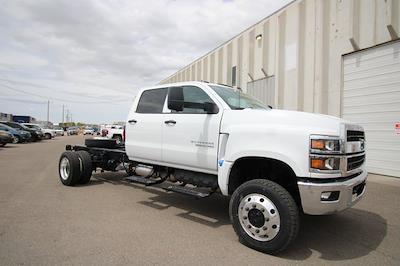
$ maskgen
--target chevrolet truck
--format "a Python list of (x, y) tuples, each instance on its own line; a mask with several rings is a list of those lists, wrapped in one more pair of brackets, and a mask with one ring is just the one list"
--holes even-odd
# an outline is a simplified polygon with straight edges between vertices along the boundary
[(360, 126), (336, 117), (318, 114), (274, 109), (231, 87), (203, 82), (183, 82), (142, 89), (137, 95), (127, 118), (124, 136), (125, 144), (118, 144), (112, 139), (85, 139), (85, 145), (67, 145), (59, 161), (59, 174), (62, 184), (69, 186), (88, 183), (94, 170), (108, 171), (125, 170), (129, 174), (124, 181), (138, 183), (148, 186), (157, 186), (163, 189), (202, 198), (217, 192), (230, 197), (229, 213), (234, 230), (242, 243), (254, 249), (271, 254), (275, 254), (287, 248), (295, 239), (300, 227), (300, 214), (323, 215), (335, 213), (351, 207), (361, 199), (366, 191), (365, 148), (364, 129)]

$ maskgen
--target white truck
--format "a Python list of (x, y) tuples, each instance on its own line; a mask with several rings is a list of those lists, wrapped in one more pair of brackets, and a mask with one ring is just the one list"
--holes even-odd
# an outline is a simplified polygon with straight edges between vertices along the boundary
[(115, 140), (87, 139), (84, 146), (67, 146), (59, 161), (60, 180), (65, 185), (71, 186), (89, 182), (92, 171), (98, 169), (115, 171), (123, 166), (129, 174), (125, 181), (158, 186), (164, 189), (201, 198), (217, 192), (230, 197), (229, 213), (233, 228), (243, 244), (272, 255), (283, 250), (295, 239), (299, 229), (299, 213), (322, 215), (339, 212), (352, 206), (361, 199), (366, 190), (365, 149), (364, 128), (339, 118), (325, 115), (272, 109), (247, 95), (227, 86), (201, 82), (184, 82), (157, 86), (140, 90), (127, 117), (125, 146), (116, 145)]
[(120, 125), (104, 125), (106, 126), (102, 126), (100, 130), (101, 136), (104, 137), (115, 140), (117, 144), (121, 144), (123, 141), (123, 137), (124, 127)]

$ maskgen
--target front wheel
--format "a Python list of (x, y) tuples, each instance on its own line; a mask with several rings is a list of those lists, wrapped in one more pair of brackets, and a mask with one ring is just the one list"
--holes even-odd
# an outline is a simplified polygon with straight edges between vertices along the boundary
[(294, 241), (298, 232), (300, 220), (297, 206), (291, 195), (281, 186), (269, 180), (261, 179), (255, 179), (244, 183), (236, 189), (231, 198), (229, 207), (230, 217), (232, 223), (235, 231), (242, 243), (254, 249), (270, 254), (275, 254), (286, 249), (289, 244)]
[(21, 142), (21, 138), (17, 136), (15, 136), (12, 141), (13, 144), (16, 144)]

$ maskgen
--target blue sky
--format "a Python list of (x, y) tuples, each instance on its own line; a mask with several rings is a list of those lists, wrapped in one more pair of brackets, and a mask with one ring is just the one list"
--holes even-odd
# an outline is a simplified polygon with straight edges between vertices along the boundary
[(291, 1), (267, 0), (240, 0), (236, 1), (210, 0), (201, 1), (123, 0), (118, 1), (102, 0), (84, 1), (56, 0), (46, 0), (24, 1), (0, 1), (0, 112), (34, 116), (39, 119), (46, 120), (47, 101), (50, 100), (50, 120), (58, 124), (62, 118), (62, 104), (72, 113), (75, 121), (94, 123), (124, 121), (138, 88), (155, 84), (197, 58)]

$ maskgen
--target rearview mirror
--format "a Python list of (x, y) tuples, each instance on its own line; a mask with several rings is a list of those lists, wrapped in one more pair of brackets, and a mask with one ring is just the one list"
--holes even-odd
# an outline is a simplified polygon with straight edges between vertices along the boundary
[(209, 114), (217, 114), (219, 110), (217, 105), (214, 103), (209, 102), (205, 102), (204, 105), (204, 111), (208, 112), (206, 113)]
[(176, 111), (183, 111), (184, 105), (183, 87), (170, 87), (168, 91), (168, 109)]

